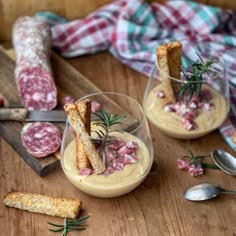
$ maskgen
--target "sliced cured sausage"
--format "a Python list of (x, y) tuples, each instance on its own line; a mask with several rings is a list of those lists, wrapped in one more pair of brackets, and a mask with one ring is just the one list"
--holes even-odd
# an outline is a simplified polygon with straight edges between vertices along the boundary
[(44, 157), (48, 155), (57, 151), (61, 144), (61, 136), (60, 132), (57, 127), (52, 124), (48, 122), (32, 122), (34, 123), (29, 123), (24, 126), (21, 133), (22, 142), (27, 151), (32, 155), (36, 157)]
[(13, 27), (13, 43), (16, 54), (16, 63), (15, 74), (18, 91), (24, 106), (29, 110), (52, 110), (57, 104), (57, 92), (52, 72), (50, 61), (51, 37), (49, 25), (38, 19), (33, 17), (19, 17), (16, 21)]

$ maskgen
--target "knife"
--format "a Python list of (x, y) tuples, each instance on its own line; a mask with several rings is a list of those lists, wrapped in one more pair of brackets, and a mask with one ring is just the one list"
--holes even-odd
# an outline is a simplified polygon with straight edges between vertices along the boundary
[(65, 114), (64, 110), (60, 110), (40, 111), (28, 111), (27, 109), (23, 108), (1, 108), (0, 111), (0, 120), (5, 121), (23, 121), (27, 122), (38, 121), (60, 122), (65, 122), (67, 118), (66, 114)]

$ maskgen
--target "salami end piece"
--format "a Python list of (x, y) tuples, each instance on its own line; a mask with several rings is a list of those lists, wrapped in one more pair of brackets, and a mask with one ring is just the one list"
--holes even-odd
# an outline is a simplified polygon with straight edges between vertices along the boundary
[(21, 135), (22, 142), (27, 151), (32, 155), (39, 158), (47, 156), (57, 151), (59, 148), (61, 144), (61, 136), (60, 132), (56, 126), (48, 122), (32, 122), (34, 123), (29, 123), (24, 126), (22, 130)]
[(16, 63), (15, 74), (18, 91), (23, 105), (29, 110), (52, 110), (57, 104), (57, 91), (53, 77), (50, 61), (51, 41), (51, 34), (50, 27), (44, 22), (34, 17), (25, 16), (17, 19), (13, 27), (13, 43), (16, 54)]

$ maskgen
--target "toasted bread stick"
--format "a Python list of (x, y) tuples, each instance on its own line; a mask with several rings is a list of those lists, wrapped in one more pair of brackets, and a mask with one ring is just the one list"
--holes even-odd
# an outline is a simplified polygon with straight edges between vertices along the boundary
[[(181, 61), (182, 47), (181, 43), (177, 41), (168, 44), (168, 63), (170, 71), (170, 76), (178, 80), (180, 80), (181, 65)], [(180, 90), (181, 84), (177, 82), (173, 81), (172, 82), (172, 86), (176, 95), (179, 90)]]
[(78, 217), (80, 209), (81, 209), (82, 203), (79, 199), (62, 198), (58, 198), (46, 196), (38, 194), (27, 193), (25, 192), (11, 191), (4, 196), (4, 204), (7, 206), (17, 208), (23, 210), (29, 211), (31, 212), (44, 214), (66, 218), (70, 218), (74, 219)]
[[(80, 135), (76, 133), (76, 139), (75, 143), (76, 147), (76, 163), (77, 167), (80, 171), (81, 168), (91, 168), (91, 165), (86, 153), (83, 142), (81, 140)], [(90, 123), (91, 105), (91, 101), (87, 99), (76, 103), (77, 110), (79, 113), (84, 122), (86, 131), (90, 136)]]
[(94, 145), (91, 140), (90, 136), (86, 130), (85, 124), (77, 110), (76, 105), (72, 103), (70, 103), (64, 105), (64, 109), (68, 117), (69, 121), (71, 125), (78, 134), (80, 137), (81, 141), (84, 145), (85, 150), (92, 166), (96, 174), (100, 174), (104, 172), (105, 170), (105, 165), (99, 155)]
[(177, 93), (178, 88), (177, 87), (175, 88), (173, 84), (174, 84), (172, 80), (168, 77), (172, 77), (180, 80), (181, 55), (181, 43), (177, 41), (175, 42), (168, 43), (162, 45), (157, 48), (156, 52), (158, 65), (160, 73), (160, 77), (165, 95), (166, 99), (168, 103), (174, 103), (176, 100), (175, 89)]

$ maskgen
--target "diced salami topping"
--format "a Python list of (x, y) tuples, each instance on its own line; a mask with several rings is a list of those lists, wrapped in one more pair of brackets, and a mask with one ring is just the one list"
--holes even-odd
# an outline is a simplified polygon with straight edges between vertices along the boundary
[(165, 96), (164, 91), (160, 90), (159, 89), (156, 93), (156, 96), (159, 98), (165, 98)]
[(104, 175), (109, 175), (113, 173), (115, 171), (112, 167), (108, 167), (103, 174)]
[(91, 112), (95, 113), (95, 112), (99, 111), (100, 107), (101, 109), (101, 104), (100, 103), (95, 101), (91, 101)]
[(75, 103), (75, 100), (72, 96), (68, 95), (69, 96), (64, 96), (61, 100), (61, 105), (63, 106), (68, 103)]
[[(125, 165), (137, 163), (139, 161), (135, 153), (139, 146), (138, 143), (132, 140), (128, 141), (125, 141), (121, 139), (113, 139), (105, 148), (103, 151), (99, 151), (103, 159), (106, 163), (106, 169), (103, 175), (109, 175), (113, 173), (115, 171), (122, 171), (125, 167)], [(99, 146), (96, 148), (98, 149), (101, 147)], [(82, 175), (86, 175), (86, 172), (85, 174)]]
[(199, 106), (201, 108), (204, 110), (208, 111), (212, 109), (213, 109), (214, 105), (213, 107), (213, 104), (207, 102), (205, 103), (200, 103)]
[(199, 95), (201, 101), (208, 101), (212, 99), (212, 95), (210, 91), (207, 89), (202, 89), (200, 93), (200, 97)]
[(125, 142), (121, 140), (117, 139), (116, 140), (112, 140), (111, 144), (109, 144), (109, 148), (117, 151), (118, 149), (125, 145)]
[(118, 163), (124, 163), (124, 158), (122, 157), (117, 157), (119, 158), (115, 158), (112, 162), (113, 164)]
[(193, 102), (192, 101), (189, 105), (190, 108), (195, 109), (198, 107), (197, 104), (198, 103)]
[(107, 148), (105, 152), (106, 161), (108, 162), (111, 161), (117, 157), (117, 155), (115, 151), (111, 149), (109, 149)]
[(79, 172), (79, 175), (86, 176), (92, 175), (94, 172), (92, 169), (88, 168), (84, 168), (86, 167), (82, 168), (81, 168)]
[(23, 105), (29, 110), (52, 110), (57, 104), (57, 90), (54, 81), (50, 61), (51, 37), (50, 29), (48, 25), (42, 21), (34, 17), (19, 17), (15, 23), (13, 29), (13, 42), (16, 54), (16, 65), (15, 72), (17, 88)]
[(135, 151), (138, 147), (138, 143), (134, 141), (129, 141), (126, 143), (126, 147), (133, 151)]
[(130, 149), (125, 145), (126, 146), (122, 146), (117, 152), (120, 156), (125, 156), (123, 155), (128, 154), (132, 153), (132, 150)]
[(123, 170), (124, 166), (124, 163), (113, 163), (113, 169), (116, 170), (120, 171)]
[(196, 129), (197, 126), (196, 125), (193, 120), (185, 118), (184, 117), (182, 121), (183, 127), (187, 130), (192, 130)]
[(189, 130), (194, 130), (198, 127), (194, 120), (199, 114), (199, 109), (206, 111), (212, 110), (215, 106), (209, 101), (212, 99), (212, 95), (210, 91), (207, 89), (203, 89), (200, 94), (199, 96), (193, 96), (189, 102), (190, 97), (188, 96), (181, 97), (177, 102), (170, 104), (165, 105), (163, 109), (167, 112), (175, 112), (178, 116), (182, 117), (182, 124), (185, 129), (191, 131)]
[(135, 155), (125, 154), (124, 157), (124, 163), (127, 164), (132, 164), (137, 162), (138, 160), (138, 159)]
[(22, 142), (27, 151), (32, 155), (36, 157), (44, 157), (57, 151), (59, 148), (61, 144), (61, 135), (57, 127), (52, 124), (48, 122), (32, 122), (34, 123), (29, 123), (24, 126), (21, 133)]

